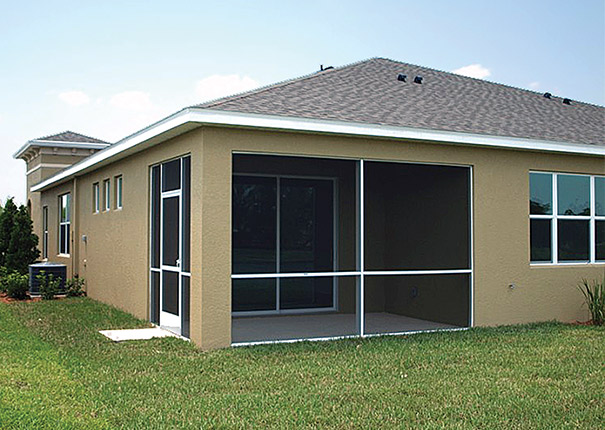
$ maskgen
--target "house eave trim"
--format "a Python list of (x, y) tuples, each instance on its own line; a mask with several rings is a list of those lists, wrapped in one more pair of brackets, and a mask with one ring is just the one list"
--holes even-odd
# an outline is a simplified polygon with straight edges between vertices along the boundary
[(13, 158), (18, 159), (22, 157), (31, 147), (50, 147), (61, 148), (94, 149), (103, 149), (111, 145), (107, 143), (76, 142), (49, 141), (43, 140), (31, 140), (22, 146), (18, 151), (13, 154)]
[(424, 141), (499, 148), (576, 154), (596, 156), (605, 156), (605, 146), (496, 136), (392, 126), (329, 120), (324, 120), (253, 114), (194, 108), (186, 108), (131, 135), (36, 185), (31, 188), (32, 192), (41, 191), (51, 186), (62, 182), (73, 176), (91, 169), (95, 165), (164, 133), (189, 123), (194, 123), (198, 125), (227, 126), (289, 131), (309, 132), (330, 134)]

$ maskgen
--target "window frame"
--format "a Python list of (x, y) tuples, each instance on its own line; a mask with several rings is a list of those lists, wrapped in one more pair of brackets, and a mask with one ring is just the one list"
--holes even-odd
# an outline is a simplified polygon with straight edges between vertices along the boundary
[[(58, 197), (59, 201), (59, 218), (58, 216), (59, 223), (58, 246), (58, 255), (69, 257), (70, 255), (70, 241), (71, 199), (71, 192), (62, 194)], [(63, 208), (65, 207), (65, 219), (63, 217)], [(63, 238), (63, 231), (67, 231), (67, 234)], [(65, 199), (65, 206), (64, 205), (64, 197)]]
[[(338, 273), (338, 240), (339, 236), (338, 225), (339, 204), (338, 197), (338, 178), (330, 176), (315, 176), (280, 174), (233, 172), (232, 178), (238, 176), (268, 178), (275, 179), (276, 183), (276, 253), (275, 272), (259, 273), (232, 273), (232, 281), (238, 279), (253, 279), (257, 278), (268, 279), (275, 279), (275, 294), (276, 306), (273, 310), (232, 311), (231, 316), (236, 317), (274, 315), (285, 315), (330, 312), (337, 311), (339, 307), (338, 286), (338, 276), (332, 276), (332, 307), (286, 309), (281, 307), (280, 300), (281, 278), (303, 279), (315, 274), (323, 274)], [(281, 184), (281, 179), (303, 179), (324, 181), (329, 182), (332, 188), (332, 263), (332, 272), (307, 272), (303, 273), (291, 272), (282, 272), (280, 267), (281, 233), (281, 210), (280, 206)]]
[(111, 210), (111, 192), (110, 179), (109, 178), (103, 180), (103, 212), (107, 212)]
[(114, 177), (115, 199), (115, 209), (120, 211), (123, 207), (123, 177), (122, 175), (118, 175)]
[(48, 206), (44, 205), (42, 208), (42, 258), (46, 260), (48, 257), (48, 239), (49, 235), (48, 224)]
[(97, 214), (98, 213), (100, 212), (100, 187), (99, 182), (95, 182), (93, 185), (93, 213)]
[[(551, 214), (531, 214), (531, 186), (529, 189), (529, 206), (530, 236), (531, 234), (531, 220), (550, 220), (551, 238), (551, 261), (531, 261), (531, 241), (529, 244), (529, 258), (531, 266), (553, 266), (576, 265), (599, 264), (605, 264), (605, 260), (596, 260), (596, 225), (597, 221), (605, 221), (605, 216), (596, 216), (596, 178), (605, 178), (605, 175), (597, 175), (563, 172), (537, 171), (529, 170), (528, 180), (532, 174), (542, 174), (551, 175), (551, 199), (552, 203)], [(558, 180), (559, 176), (577, 176), (589, 178), (589, 195), (590, 215), (560, 215), (558, 212), (559, 195), (558, 194)], [(564, 221), (588, 221), (589, 227), (588, 242), (588, 260), (559, 260), (559, 253), (558, 232), (559, 220)]]

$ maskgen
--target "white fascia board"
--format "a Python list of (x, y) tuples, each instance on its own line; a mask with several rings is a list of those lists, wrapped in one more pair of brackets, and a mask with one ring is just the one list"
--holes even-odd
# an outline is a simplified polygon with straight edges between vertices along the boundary
[(216, 110), (191, 108), (194, 120), (203, 123), (209, 124), (300, 131), (361, 136), (438, 142), (517, 149), (605, 156), (605, 146), (519, 138), (425, 129), (349, 122), (332, 120), (323, 120), (267, 115), (249, 114)]
[(31, 192), (44, 190), (50, 186), (64, 181), (73, 176), (94, 169), (96, 165), (131, 149), (136, 152), (133, 148), (162, 134), (188, 124), (190, 125), (184, 132), (203, 125), (226, 126), (275, 130), (308, 132), (368, 137), (427, 141), (487, 147), (566, 153), (596, 156), (605, 156), (605, 146), (495, 136), (391, 126), (376, 124), (369, 124), (329, 120), (324, 120), (243, 113), (197, 108), (186, 108), (125, 138), (114, 144), (32, 187)]
[(69, 148), (90, 149), (102, 149), (111, 145), (107, 143), (78, 142), (47, 141), (45, 140), (31, 140), (22, 146), (18, 151), (13, 154), (13, 158), (18, 159), (32, 146), (43, 147)]
[(153, 138), (187, 123), (191, 123), (189, 112), (188, 110), (182, 110), (129, 136), (114, 144), (107, 147), (101, 151), (97, 152), (68, 168), (31, 187), (31, 192), (41, 191), (55, 184), (61, 183), (78, 174), (94, 169), (98, 164), (115, 157)]

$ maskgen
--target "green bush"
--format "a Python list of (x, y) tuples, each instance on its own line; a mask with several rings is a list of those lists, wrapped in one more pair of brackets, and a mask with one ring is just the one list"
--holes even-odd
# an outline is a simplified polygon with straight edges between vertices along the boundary
[(77, 297), (85, 295), (83, 288), (85, 284), (85, 279), (77, 276), (68, 280), (67, 280), (65, 288), (67, 297)]
[(62, 278), (58, 277), (57, 278), (52, 274), (46, 275), (45, 271), (41, 271), (37, 278), (39, 282), (39, 288), (40, 294), (43, 300), (52, 300), (59, 293)]
[(27, 294), (29, 287), (28, 280), (29, 282), (29, 277), (26, 275), (22, 275), (18, 273), (11, 273), (5, 277), (5, 282), (7, 295), (12, 298), (21, 300), (27, 298)]
[(584, 278), (578, 288), (583, 294), (588, 308), (591, 314), (593, 325), (603, 325), (605, 321), (605, 280), (601, 281), (595, 280), (591, 283)]
[(37, 248), (38, 242), (38, 238), (33, 232), (33, 225), (28, 209), (23, 205), (17, 207), (14, 203), (12, 198), (8, 198), (0, 216), (0, 266), (5, 266), (10, 272), (15, 271), (25, 275), (28, 273), (28, 266), (36, 261), (40, 253)]

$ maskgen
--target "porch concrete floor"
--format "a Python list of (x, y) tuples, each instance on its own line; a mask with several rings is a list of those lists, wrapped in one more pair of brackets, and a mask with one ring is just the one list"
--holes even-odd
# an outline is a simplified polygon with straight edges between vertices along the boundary
[[(232, 317), (232, 343), (269, 341), (354, 335), (356, 334), (356, 327), (355, 314), (333, 314), (286, 315), (255, 317)], [(388, 313), (367, 313), (365, 319), (365, 334), (372, 334), (389, 333), (426, 330), (456, 328), (457, 326)]]

